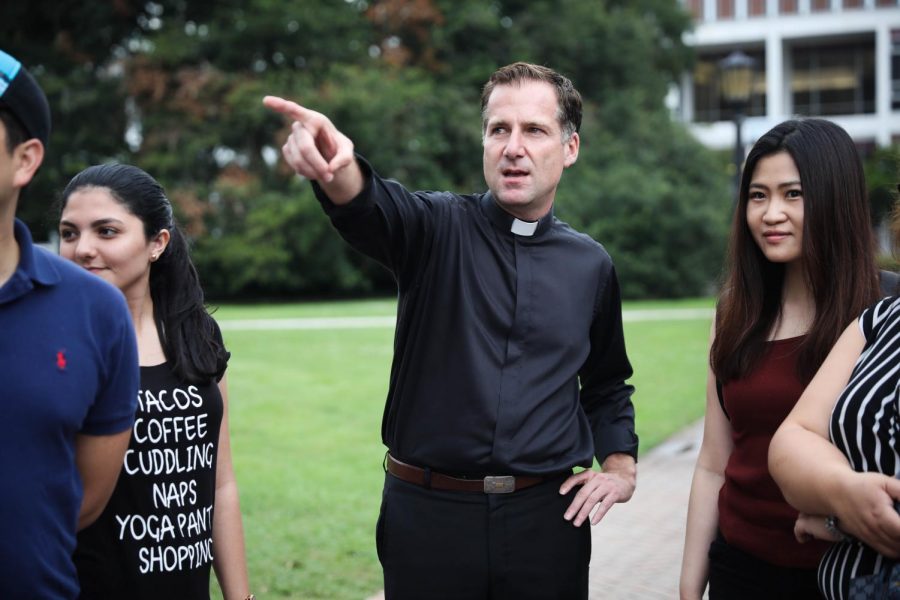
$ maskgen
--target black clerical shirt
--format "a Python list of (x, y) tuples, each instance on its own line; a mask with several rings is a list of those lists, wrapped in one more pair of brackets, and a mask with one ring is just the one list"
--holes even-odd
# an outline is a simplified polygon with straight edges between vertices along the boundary
[(381, 263), (395, 275), (399, 290), (398, 314), (389, 389), (382, 425), (383, 442), (398, 460), (452, 474), (553, 474), (577, 465), (590, 468), (594, 454), (601, 461), (617, 451), (636, 456), (638, 440), (634, 432), (633, 387), (624, 382), (633, 374), (624, 347), (619, 289), (612, 261), (601, 245), (555, 218), (551, 211), (534, 226), (516, 220), (496, 204), (490, 194), (461, 195), (445, 192), (410, 192), (395, 181), (380, 178), (363, 159), (357, 157), (367, 183), (360, 195), (344, 206), (333, 205), (316, 184), (314, 190), (334, 226), (353, 247)]

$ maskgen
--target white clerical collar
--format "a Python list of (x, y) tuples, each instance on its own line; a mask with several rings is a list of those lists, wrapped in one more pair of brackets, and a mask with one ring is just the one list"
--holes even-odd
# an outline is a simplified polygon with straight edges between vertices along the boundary
[(514, 218), (511, 225), (510, 230), (514, 234), (528, 237), (533, 236), (537, 228), (539, 221), (530, 222), (519, 220), (518, 218)]

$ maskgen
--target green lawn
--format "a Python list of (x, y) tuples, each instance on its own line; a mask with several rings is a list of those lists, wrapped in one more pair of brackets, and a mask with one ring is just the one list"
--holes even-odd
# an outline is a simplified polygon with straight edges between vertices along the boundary
[[(362, 301), (281, 305), (223, 306), (216, 313), (232, 356), (228, 373), (233, 454), (240, 487), (252, 588), (260, 597), (361, 600), (381, 588), (381, 575), (374, 548), (374, 528), (380, 501), (384, 449), (380, 441), (380, 426), (391, 356), (392, 328), (296, 330), (229, 330), (227, 321), (274, 318), (394, 315), (394, 300)], [(678, 429), (702, 416), (709, 318), (687, 320), (625, 322), (626, 341), (635, 372), (637, 426), (643, 453)], [(712, 307), (711, 299), (670, 302), (626, 303), (626, 310)]]

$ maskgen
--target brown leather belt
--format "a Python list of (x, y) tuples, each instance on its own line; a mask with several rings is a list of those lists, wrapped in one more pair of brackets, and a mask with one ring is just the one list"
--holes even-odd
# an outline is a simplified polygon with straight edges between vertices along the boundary
[(386, 461), (386, 470), (398, 479), (424, 487), (433, 489), (455, 491), (478, 492), (489, 494), (499, 494), (510, 493), (536, 485), (549, 479), (548, 477), (530, 476), (488, 476), (481, 479), (464, 479), (426, 470), (400, 461), (388, 454)]

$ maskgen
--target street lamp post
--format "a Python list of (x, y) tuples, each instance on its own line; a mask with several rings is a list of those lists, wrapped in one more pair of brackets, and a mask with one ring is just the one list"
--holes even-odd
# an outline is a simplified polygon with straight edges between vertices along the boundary
[(734, 202), (737, 203), (737, 196), (740, 188), (741, 170), (744, 158), (744, 151), (742, 141), (742, 124), (752, 91), (755, 60), (741, 51), (735, 51), (719, 62), (719, 68), (721, 75), (721, 92), (725, 101), (733, 110), (733, 121), (735, 125), (736, 137), (734, 152)]

